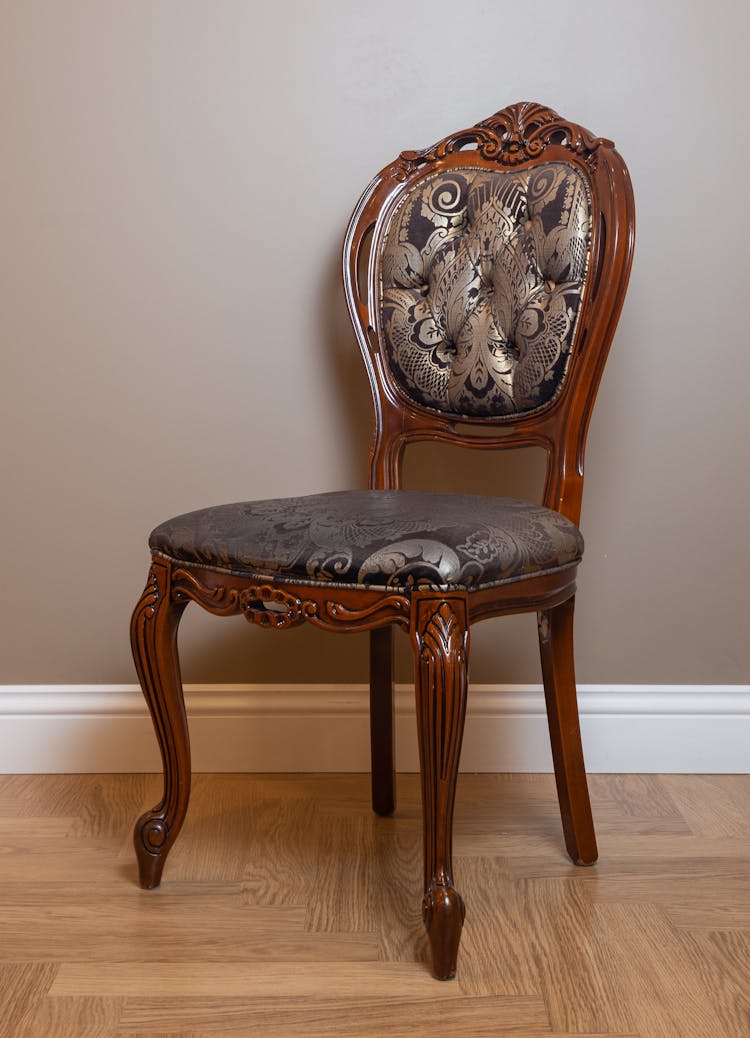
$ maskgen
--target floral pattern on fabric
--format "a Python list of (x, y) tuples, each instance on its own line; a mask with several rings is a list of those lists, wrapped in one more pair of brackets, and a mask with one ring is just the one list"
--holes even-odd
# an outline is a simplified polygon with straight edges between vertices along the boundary
[(271, 579), (384, 588), (437, 587), (475, 587), (517, 580), (579, 561), (584, 546), (578, 527), (557, 512), (521, 500), (480, 496), (407, 491), (350, 491), (291, 498), (236, 503), (200, 510), (168, 520), (153, 531), (149, 542), (152, 549), (183, 562)]
[(441, 172), (419, 182), (400, 204), (386, 229), (381, 259), (382, 322), (387, 352), (397, 383), (417, 402), (457, 415), (496, 416), (528, 413), (549, 402), (563, 383), (584, 287), (590, 246), (590, 201), (584, 177), (575, 167), (559, 162), (513, 172), (464, 167)]

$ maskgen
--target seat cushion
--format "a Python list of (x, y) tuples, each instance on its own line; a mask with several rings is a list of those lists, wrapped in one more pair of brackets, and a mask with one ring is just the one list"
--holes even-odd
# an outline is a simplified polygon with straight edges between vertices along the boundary
[(405, 491), (346, 491), (299, 497), (234, 503), (199, 510), (168, 520), (151, 532), (150, 548), (170, 558), (204, 567), (276, 581), (287, 580), (310, 584), (331, 583), (374, 588), (407, 588), (417, 585), (441, 588), (472, 588), (514, 581), (576, 563), (581, 557), (584, 542), (576, 526), (557, 512), (522, 500), (481, 496)]

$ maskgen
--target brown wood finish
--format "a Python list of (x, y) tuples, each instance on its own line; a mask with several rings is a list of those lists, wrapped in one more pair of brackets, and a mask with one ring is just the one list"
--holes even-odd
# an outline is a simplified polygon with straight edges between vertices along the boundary
[[(358, 203), (344, 241), (344, 280), (347, 302), (372, 389), (375, 417), (369, 484), (372, 489), (399, 489), (405, 448), (409, 443), (430, 440), (485, 450), (537, 445), (547, 452), (547, 471), (543, 503), (577, 523), (580, 515), (586, 434), (598, 385), (625, 294), (634, 243), (634, 206), (627, 170), (613, 145), (539, 105), (520, 103), (421, 152), (404, 152), (374, 179)], [(451, 856), (452, 820), (467, 690), (469, 625), (485, 618), (526, 611), (539, 613), (541, 657), (555, 768), (566, 846), (576, 864), (592, 863), (597, 855), (580, 738), (574, 676), (572, 627), (575, 565), (502, 586), (452, 593), (315, 586), (285, 581), (266, 582), (171, 560), (156, 554), (131, 629), (137, 669), (153, 718), (164, 762), (165, 788), (161, 803), (138, 819), (135, 838), (143, 886), (155, 886), (185, 816), (190, 786), (189, 744), (176, 650), (176, 630), (182, 611), (190, 600), (217, 615), (243, 614), (250, 623), (279, 629), (305, 622), (333, 631), (371, 631), (372, 800), (375, 811), (386, 816), (394, 810), (392, 625), (409, 632), (415, 650), (424, 829), (424, 914), (436, 977), (447, 978), (454, 974), (464, 910), (453, 880)], [(528, 414), (489, 418), (460, 417), (421, 406), (404, 396), (388, 367), (380, 313), (380, 252), (388, 220), (401, 198), (427, 175), (459, 166), (520, 169), (551, 160), (572, 163), (587, 178), (592, 204), (591, 260), (564, 386), (548, 404)], [(367, 278), (359, 278), (366, 242), (370, 243)]]
[(422, 912), (431, 947), (433, 971), (437, 979), (449, 979), (455, 975), (458, 950), (465, 913), (464, 903), (454, 885), (452, 856), (453, 818), (460, 753), (465, 719), (468, 681), (469, 624), (467, 594), (450, 596), (416, 592), (413, 597), (414, 618), (412, 628), (415, 659), (417, 718), (422, 786), (424, 889)]
[(597, 860), (597, 847), (584, 767), (575, 683), (573, 641), (573, 619), (575, 598), (571, 597), (561, 604), (538, 614), (539, 641), (548, 721), (558, 796), (561, 812), (566, 848), (572, 860), (578, 865), (591, 865)]
[(144, 591), (134, 611), (131, 623), (131, 645), (139, 680), (151, 714), (162, 757), (164, 773), (164, 792), (159, 804), (139, 818), (135, 828), (134, 837), (141, 886), (150, 889), (159, 886), (164, 863), (185, 818), (190, 794), (191, 774), (189, 738), (177, 649), (177, 632), (180, 619), (187, 603), (172, 594), (171, 566), (154, 558)]
[(393, 814), (396, 804), (395, 781), (394, 722), (394, 667), (392, 626), (371, 630), (370, 637), (370, 709), (372, 804), (376, 813), (385, 817)]

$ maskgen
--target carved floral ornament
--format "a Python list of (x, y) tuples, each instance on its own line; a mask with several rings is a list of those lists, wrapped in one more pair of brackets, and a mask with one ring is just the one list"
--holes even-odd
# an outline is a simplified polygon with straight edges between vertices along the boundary
[(177, 601), (193, 600), (215, 615), (231, 615), (241, 613), (248, 622), (270, 629), (282, 629), (308, 621), (317, 626), (353, 630), (369, 628), (375, 622), (409, 624), (410, 602), (405, 595), (392, 595), (362, 609), (352, 609), (330, 598), (320, 602), (311, 598), (302, 598), (269, 584), (232, 586), (222, 584), (206, 585), (193, 573), (183, 568), (178, 568), (172, 574), (172, 597)]
[(599, 146), (614, 147), (613, 142), (607, 139), (596, 137), (583, 127), (565, 120), (550, 108), (533, 102), (523, 102), (505, 108), (470, 128), (450, 135), (431, 148), (420, 151), (403, 151), (392, 167), (392, 175), (399, 180), (405, 179), (421, 165), (438, 160), (471, 144), (476, 144), (477, 150), (483, 157), (511, 167), (527, 161), (541, 154), (548, 145), (555, 143), (567, 148), (591, 163)]
[(239, 608), (248, 621), (263, 626), (279, 629), (299, 623), (304, 617), (305, 606), (309, 603), (303, 603), (297, 598), (269, 585), (243, 589), (239, 595)]

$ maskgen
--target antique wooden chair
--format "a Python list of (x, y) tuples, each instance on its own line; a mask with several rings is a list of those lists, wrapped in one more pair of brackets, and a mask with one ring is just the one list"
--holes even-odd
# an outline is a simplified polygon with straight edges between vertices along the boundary
[[(466, 705), (470, 623), (525, 610), (536, 612), (554, 766), (567, 853), (577, 865), (594, 863), (597, 853), (580, 738), (573, 659), (573, 615), (576, 573), (583, 547), (579, 529), (585, 439), (594, 399), (625, 295), (634, 244), (634, 206), (629, 176), (614, 145), (538, 104), (515, 104), (423, 151), (405, 151), (372, 180), (353, 213), (344, 243), (344, 283), (350, 314), (369, 376), (376, 418), (368, 490), (223, 505), (180, 516), (157, 527), (149, 541), (153, 557), (146, 587), (133, 615), (131, 633), (136, 669), (153, 718), (164, 764), (165, 781), (162, 801), (138, 820), (134, 834), (142, 886), (154, 888), (186, 815), (190, 788), (190, 753), (176, 642), (179, 619), (190, 600), (219, 616), (242, 613), (251, 622), (274, 630), (305, 622), (333, 631), (371, 631), (372, 806), (383, 816), (394, 811), (392, 626), (408, 631), (414, 650), (424, 832), (424, 916), (436, 978), (453, 977), (465, 911), (452, 872), (452, 819)], [(542, 505), (515, 499), (400, 490), (402, 458), (407, 443), (427, 440), (486, 449), (539, 445), (547, 452), (547, 474)]]

